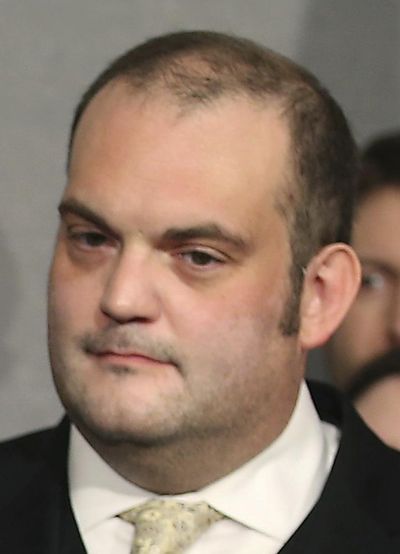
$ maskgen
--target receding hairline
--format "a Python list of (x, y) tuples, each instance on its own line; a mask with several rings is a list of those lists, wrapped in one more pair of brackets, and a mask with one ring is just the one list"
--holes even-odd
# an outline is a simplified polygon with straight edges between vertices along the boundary
[[(204, 102), (196, 97), (183, 99), (179, 94), (161, 79), (157, 78), (146, 83), (144, 87), (140, 86), (127, 75), (123, 74), (115, 77), (103, 85), (86, 105), (78, 121), (71, 139), (67, 168), (68, 169), (71, 157), (74, 138), (81, 122), (88, 110), (96, 100), (112, 88), (118, 88), (126, 93), (127, 97), (142, 99), (144, 104), (148, 103), (163, 103), (171, 106), (177, 110), (176, 114), (178, 119), (186, 117), (199, 110), (211, 111), (226, 101), (246, 102), (250, 108), (262, 111), (274, 110), (287, 129), (288, 143), (286, 162), (287, 169), (285, 177), (285, 186), (296, 181), (294, 157), (289, 155), (293, 152), (293, 136), (287, 103), (281, 95), (274, 92), (254, 95), (241, 87), (233, 88), (229, 87), (220, 94), (208, 97)], [(286, 189), (285, 196), (281, 195), (278, 203), (280, 208), (286, 197)], [(185, 65), (190, 60), (185, 59)]]
[(245, 96), (254, 101), (263, 101), (275, 97), (287, 102), (290, 111), (289, 103), (293, 102), (293, 89), (303, 89), (301, 96), (309, 96), (318, 97), (319, 83), (312, 74), (288, 58), (264, 46), (245, 38), (212, 32), (197, 31), (177, 33), (152, 39), (135, 47), (116, 59), (99, 75), (86, 91), (76, 109), (70, 135), (70, 147), (79, 120), (94, 96), (111, 81), (123, 79), (138, 91), (140, 90), (147, 94), (158, 89), (162, 91), (168, 90), (178, 101), (182, 108), (195, 104), (206, 104), (221, 96)]
[[(275, 105), (287, 126), (289, 139), (287, 176), (276, 204), (287, 220), (301, 188), (301, 178), (297, 166), (295, 127), (293, 114), (306, 98), (308, 104), (320, 104), (322, 91), (319, 81), (304, 68), (285, 56), (247, 38), (204, 31), (189, 31), (156, 37), (130, 50), (115, 60), (92, 84), (83, 96), (77, 108), (71, 130), (67, 165), (68, 169), (74, 136), (82, 116), (94, 99), (108, 86), (123, 83), (131, 94), (142, 94), (145, 99), (160, 97), (172, 100), (183, 116), (195, 109), (212, 108), (220, 99), (245, 99), (250, 105), (264, 109)], [(165, 40), (173, 42), (172, 48), (164, 50), (159, 47)]]
[[(101, 96), (106, 94), (112, 89), (119, 90), (122, 94), (126, 93), (127, 99), (136, 98), (144, 104), (163, 104), (176, 109), (176, 120), (187, 117), (198, 111), (212, 111), (223, 105), (227, 101), (242, 102), (250, 108), (262, 112), (273, 111), (284, 127), (288, 141), (284, 152), (285, 162), (282, 169), (283, 173), (278, 186), (274, 194), (275, 206), (279, 213), (287, 220), (289, 216), (287, 204), (294, 202), (295, 191), (297, 178), (295, 172), (295, 166), (292, 153), (293, 145), (293, 138), (290, 127), (290, 122), (280, 95), (273, 94), (263, 97), (253, 97), (241, 89), (235, 91), (227, 90), (224, 94), (212, 99), (205, 103), (199, 102), (192, 102), (182, 105), (177, 97), (170, 90), (157, 82), (157, 86), (148, 87), (144, 90), (135, 86), (127, 76), (119, 76), (106, 83), (88, 103), (77, 126), (74, 137), (77, 133), (80, 125), (85, 117), (86, 113)], [(70, 162), (73, 149), (72, 147), (69, 158)]]

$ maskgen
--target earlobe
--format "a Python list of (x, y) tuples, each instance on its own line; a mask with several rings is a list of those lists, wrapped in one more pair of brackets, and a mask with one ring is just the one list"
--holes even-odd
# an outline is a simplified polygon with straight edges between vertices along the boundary
[(351, 247), (343, 243), (334, 243), (323, 248), (310, 262), (305, 272), (303, 289), (300, 310), (300, 326), (299, 337), (301, 346), (305, 351), (320, 346), (326, 342), (340, 324), (351, 304), (358, 290), (361, 272), (358, 258)]

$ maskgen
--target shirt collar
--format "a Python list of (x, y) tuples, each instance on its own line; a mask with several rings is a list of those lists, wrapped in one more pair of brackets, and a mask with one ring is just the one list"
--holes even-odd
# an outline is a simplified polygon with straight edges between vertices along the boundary
[(71, 504), (79, 529), (85, 533), (100, 523), (116, 516), (126, 510), (153, 497), (152, 493), (146, 491), (124, 479), (107, 464), (88, 443), (73, 424), (71, 430), (68, 463), (68, 470)]
[[(307, 388), (303, 382), (295, 408), (287, 426), (277, 439), (265, 450), (237, 470), (199, 491), (173, 497), (185, 501), (204, 500), (230, 518), (248, 527), (282, 541), (286, 540), (300, 524), (318, 499), (336, 454), (338, 439), (338, 431), (330, 425), (320, 422)], [(110, 468), (84, 439), (77, 429), (72, 426), (69, 456), (69, 476), (72, 507), (79, 527), (83, 532), (156, 495), (125, 480)]]

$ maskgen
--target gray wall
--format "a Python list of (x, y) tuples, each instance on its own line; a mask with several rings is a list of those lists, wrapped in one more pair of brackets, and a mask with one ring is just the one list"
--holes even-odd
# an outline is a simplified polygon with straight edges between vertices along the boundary
[[(144, 38), (163, 32), (187, 28), (208, 28), (239, 33), (262, 42), (301, 62), (317, 73), (343, 105), (353, 125), (357, 138), (362, 141), (369, 135), (398, 125), (400, 109), (400, 65), (399, 46), (400, 2), (394, 0), (143, 0), (0, 0), (0, 63), (1, 75), (0, 98), (1, 119), (0, 136), (0, 353), (0, 438), (22, 432), (56, 421), (62, 411), (52, 389), (46, 350), (45, 296), (46, 276), (56, 223), (55, 207), (65, 181), (64, 170), (66, 135), (73, 107), (84, 87), (111, 58)], [(318, 358), (313, 371), (322, 375)]]

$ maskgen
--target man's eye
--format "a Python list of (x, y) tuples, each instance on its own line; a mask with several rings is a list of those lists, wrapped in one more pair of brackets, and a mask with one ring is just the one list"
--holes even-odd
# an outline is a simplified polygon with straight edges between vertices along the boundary
[(107, 243), (107, 237), (99, 232), (90, 231), (92, 232), (71, 232), (69, 236), (73, 241), (77, 243), (81, 246), (89, 248), (97, 248), (102, 246)]
[(199, 250), (190, 250), (192, 251), (180, 252), (180, 257), (189, 263), (194, 266), (201, 267), (206, 267), (208, 266), (222, 264), (223, 260), (207, 252)]

